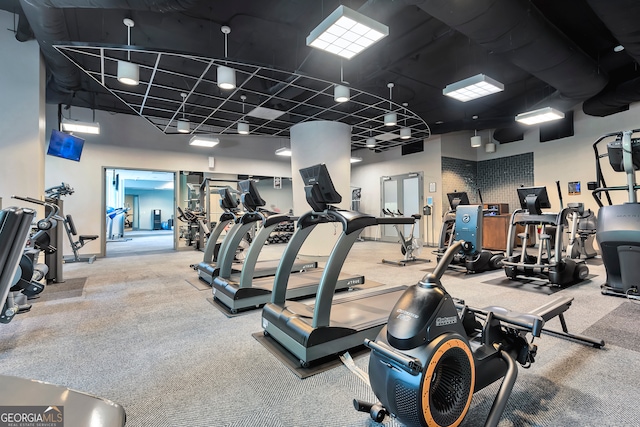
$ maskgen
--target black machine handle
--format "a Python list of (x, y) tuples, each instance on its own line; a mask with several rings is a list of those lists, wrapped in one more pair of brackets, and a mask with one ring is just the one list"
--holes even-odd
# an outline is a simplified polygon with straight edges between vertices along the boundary
[(434, 285), (439, 286), (441, 278), (456, 254), (462, 250), (467, 251), (471, 249), (471, 245), (463, 240), (459, 240), (451, 244), (443, 255), (433, 272), (427, 274), (420, 282), (421, 285)]
[(560, 205), (560, 210), (564, 209), (562, 192), (561, 190), (560, 181), (555, 181), (559, 197)]
[(422, 364), (418, 359), (396, 352), (391, 348), (383, 344), (367, 339), (365, 338), (364, 345), (380, 356), (392, 362), (400, 368), (404, 370), (411, 375), (415, 376), (422, 372)]

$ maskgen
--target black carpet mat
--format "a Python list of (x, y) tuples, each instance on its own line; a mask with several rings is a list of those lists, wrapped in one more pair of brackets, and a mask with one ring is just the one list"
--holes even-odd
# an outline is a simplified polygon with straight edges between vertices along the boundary
[[(252, 336), (297, 376), (302, 379), (318, 374), (342, 365), (341, 361), (337, 355), (328, 357), (315, 361), (307, 368), (301, 367), (298, 359), (271, 337), (265, 336), (263, 332), (255, 332)], [(368, 349), (364, 345), (351, 350), (350, 348), (349, 352), (354, 359), (368, 353)]]
[(209, 290), (211, 290), (211, 286), (199, 279), (189, 280), (191, 279), (185, 279), (185, 281), (195, 288), (200, 291)]
[(551, 286), (548, 281), (537, 278), (527, 278), (523, 277), (512, 280), (506, 277), (497, 278), (483, 281), (481, 283), (505, 287), (513, 289), (519, 289), (531, 292), (551, 295), (563, 289), (565, 289), (571, 286), (581, 286), (591, 282), (589, 281), (598, 275), (589, 274), (586, 279), (578, 283), (559, 286)]
[(593, 266), (599, 265), (603, 265), (603, 259), (598, 256), (599, 257), (590, 258), (585, 260), (585, 263), (588, 265), (595, 265)]
[(31, 300), (29, 302), (34, 302), (51, 301), (82, 296), (84, 288), (87, 278), (80, 278), (68, 279), (61, 283), (55, 283), (47, 285), (42, 293), (38, 295), (37, 299)]
[(236, 313), (232, 313), (227, 306), (226, 306), (217, 299), (212, 297), (206, 298), (209, 303), (220, 311), (225, 315), (230, 318), (241, 316), (247, 314), (254, 312), (261, 307), (251, 307), (241, 310)]
[(595, 323), (584, 331), (584, 335), (599, 337), (604, 338), (607, 345), (612, 344), (633, 351), (640, 352), (640, 329), (637, 325), (637, 319), (640, 318), (640, 304), (632, 301), (625, 301), (625, 302)]

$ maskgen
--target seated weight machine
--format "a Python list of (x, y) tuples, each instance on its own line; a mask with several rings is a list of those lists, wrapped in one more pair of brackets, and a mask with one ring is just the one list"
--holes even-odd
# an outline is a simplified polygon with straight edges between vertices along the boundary
[[(636, 182), (635, 172), (640, 168), (640, 129), (615, 132), (601, 136), (593, 145), (596, 161), (597, 182), (587, 184), (600, 208), (598, 214), (598, 220), (596, 236), (607, 275), (606, 281), (601, 287), (601, 294), (626, 297), (632, 299), (640, 299), (640, 282), (638, 274), (638, 265), (640, 265), (640, 228), (638, 220), (640, 216), (640, 204), (637, 199), (636, 192), (640, 187)], [(625, 172), (627, 179), (626, 186), (606, 186), (599, 159), (604, 157), (608, 157), (610, 166), (617, 172)], [(610, 195), (611, 191), (623, 191), (627, 193), (628, 201), (614, 206)], [(608, 140), (606, 156), (599, 154), (598, 145), (604, 140)], [(606, 196), (608, 206), (602, 203), (602, 193)]]
[[(459, 425), (467, 414), (474, 393), (501, 379), (502, 382), (484, 426), (497, 426), (509, 398), (517, 377), (517, 363), (527, 368), (534, 362), (538, 347), (532, 342), (543, 333), (600, 348), (604, 346), (604, 341), (568, 333), (563, 313), (570, 307), (573, 299), (568, 297), (558, 298), (528, 313), (513, 312), (501, 307), (473, 308), (451, 297), (441, 283), (441, 279), (450, 262), (459, 251), (471, 251), (470, 244), (459, 239), (449, 247), (434, 270), (416, 284), (409, 287), (399, 299), (392, 311), (387, 324), (380, 332), (375, 341), (365, 340), (365, 346), (371, 349), (369, 364), (369, 377), (371, 386), (379, 401), (375, 404), (354, 400), (357, 411), (368, 412), (374, 421), (381, 423), (388, 414), (408, 426), (439, 427)], [(544, 328), (545, 322), (558, 316), (564, 331), (557, 331)]]
[[(419, 214), (410, 215), (414, 220), (410, 227), (410, 232), (405, 234), (403, 224), (394, 224), (400, 239), (401, 248), (401, 252), (405, 257), (399, 261), (383, 259), (382, 262), (393, 264), (400, 266), (406, 266), (407, 263), (414, 262), (430, 262), (429, 259), (418, 258), (423, 248), (423, 242), (421, 238), (414, 237), (414, 233), (416, 222), (420, 220), (422, 216)], [(385, 216), (392, 217), (403, 217), (404, 215), (398, 210), (394, 212), (389, 209), (385, 208), (382, 211)]]

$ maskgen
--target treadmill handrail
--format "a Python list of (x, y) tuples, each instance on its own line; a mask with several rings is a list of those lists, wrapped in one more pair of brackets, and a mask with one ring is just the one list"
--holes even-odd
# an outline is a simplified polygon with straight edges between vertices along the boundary
[[(289, 216), (285, 214), (264, 218), (263, 226), (253, 239), (247, 251), (246, 255), (240, 275), (239, 286), (241, 288), (251, 288), (259, 255), (261, 251), (264, 247), (271, 233), (281, 222), (286, 221), (285, 217), (289, 218)], [(278, 217), (280, 218), (275, 218), (271, 221), (268, 220), (274, 217)]]

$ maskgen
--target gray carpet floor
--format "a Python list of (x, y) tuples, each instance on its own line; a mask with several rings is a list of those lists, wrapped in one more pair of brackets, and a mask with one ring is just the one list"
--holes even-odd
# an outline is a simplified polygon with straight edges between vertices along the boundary
[[(130, 426), (378, 426), (366, 414), (353, 411), (351, 399), (375, 400), (375, 396), (364, 382), (342, 365), (301, 380), (251, 336), (261, 330), (260, 310), (230, 319), (208, 302), (212, 291), (193, 286), (189, 281), (197, 281), (197, 274), (188, 266), (201, 260), (199, 251), (184, 251), (101, 258), (90, 264), (68, 264), (63, 267), (66, 280), (87, 278), (82, 292), (77, 296), (35, 302), (31, 311), (17, 316), (9, 325), (0, 325), (0, 373), (52, 382), (110, 399), (124, 406)], [(565, 318), (572, 333), (589, 333), (608, 342), (602, 350), (544, 335), (536, 341), (539, 356), (531, 368), (521, 371), (499, 426), (640, 426), (637, 404), (640, 381), (640, 356), (636, 323), (640, 307), (623, 299), (600, 295), (599, 286), (606, 277), (602, 265), (591, 265), (591, 278), (579, 286), (569, 287), (552, 295), (486, 283), (504, 277), (502, 270), (470, 276), (446, 273), (442, 281), (449, 293), (475, 307), (500, 305), (519, 312), (533, 309), (560, 295), (576, 298)], [(355, 243), (343, 270), (390, 285), (413, 284), (433, 265), (417, 264), (400, 267), (379, 262), (384, 258), (401, 258), (397, 244), (365, 241)], [(463, 426), (482, 426), (497, 389), (497, 383), (475, 394)], [(276, 257), (283, 246), (267, 246), (265, 257)], [(367, 370), (367, 353), (354, 359), (358, 367)], [(401, 423), (387, 418), (383, 425), (396, 427)], [(559, 321), (551, 320), (550, 325), (559, 330)], [(625, 345), (625, 338), (636, 341), (634, 345)], [(620, 336), (607, 341), (611, 334)]]

